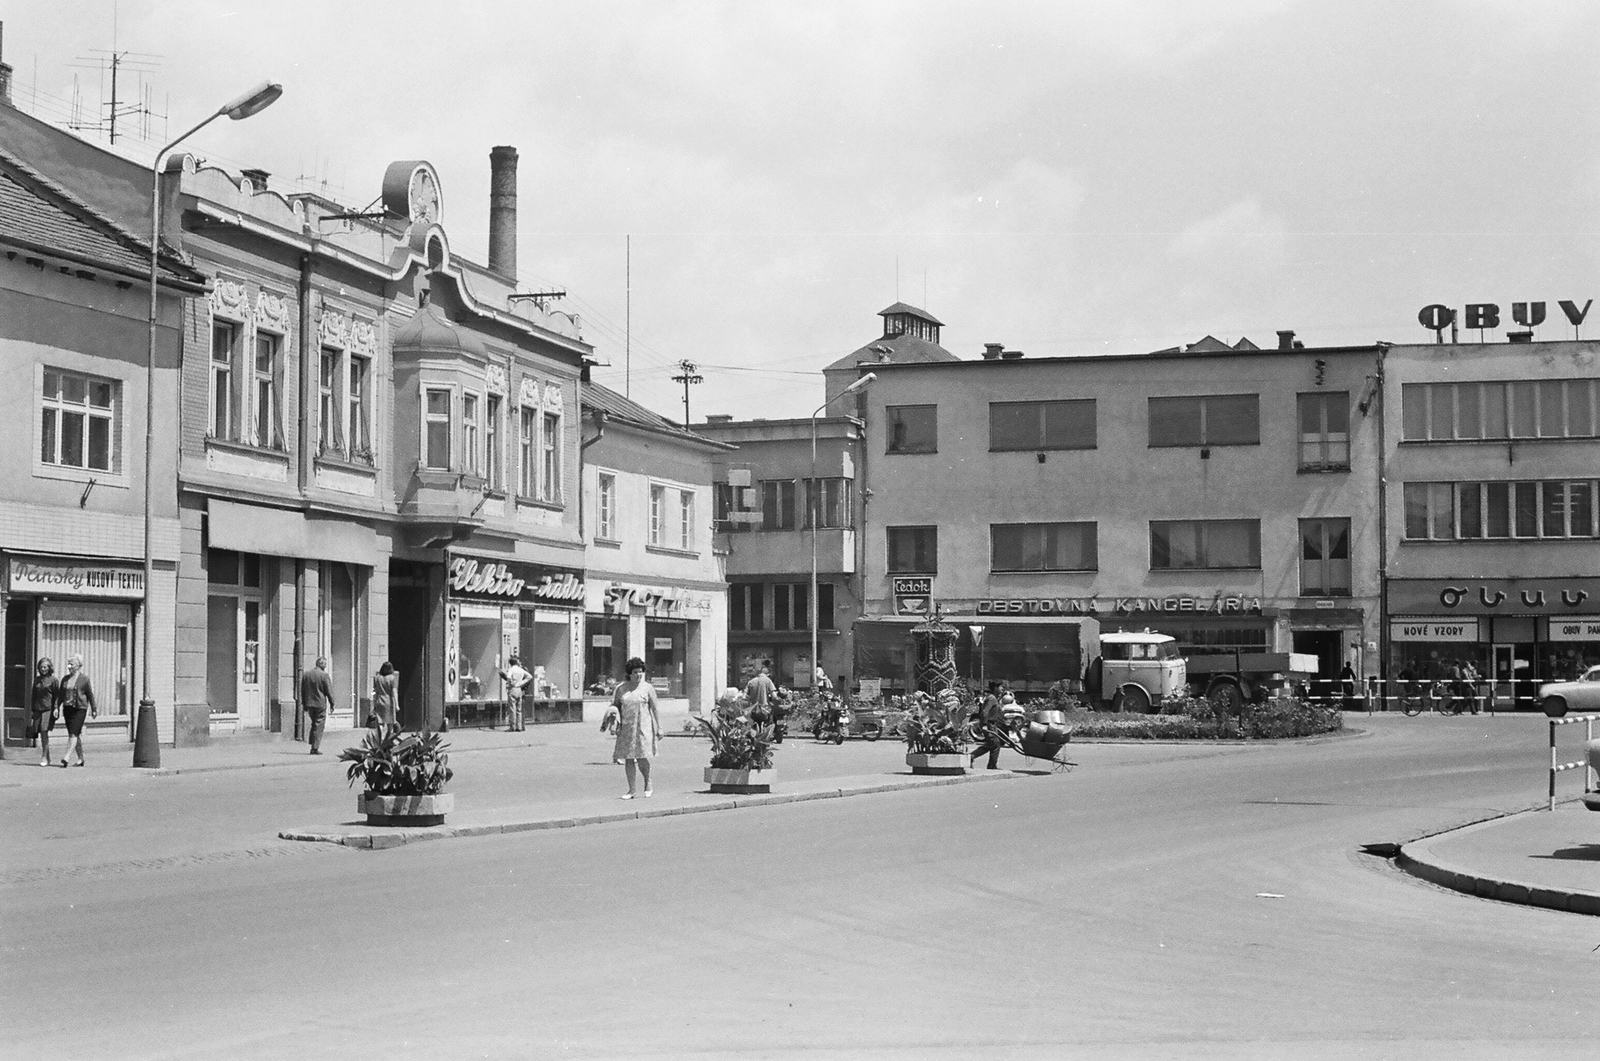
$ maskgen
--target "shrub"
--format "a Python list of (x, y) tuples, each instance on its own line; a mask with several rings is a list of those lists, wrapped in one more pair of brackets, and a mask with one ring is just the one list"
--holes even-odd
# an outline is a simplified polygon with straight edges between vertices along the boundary
[(365, 781), (365, 790), (377, 795), (432, 795), (440, 793), (453, 774), (439, 733), (403, 734), (397, 725), (389, 723), (366, 731), (361, 746), (344, 749), (339, 760), (350, 762), (347, 775), (351, 788), (357, 780)]
[(710, 766), (715, 769), (742, 770), (765, 770), (773, 767), (772, 745), (774, 741), (774, 730), (772, 724), (758, 723), (742, 712), (741, 704), (732, 704), (715, 708), (710, 716), (694, 718), (711, 740), (711, 753)]
[(962, 752), (968, 742), (968, 724), (972, 714), (971, 706), (961, 702), (954, 693), (944, 693), (936, 700), (922, 699), (911, 708), (904, 721), (903, 732), (909, 752), (921, 754), (949, 754)]

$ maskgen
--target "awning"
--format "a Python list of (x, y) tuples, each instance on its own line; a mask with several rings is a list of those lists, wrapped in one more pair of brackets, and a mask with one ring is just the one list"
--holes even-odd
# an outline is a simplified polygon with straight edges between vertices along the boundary
[(370, 567), (374, 566), (378, 550), (377, 534), (372, 528), (355, 522), (322, 518), (290, 510), (240, 504), (211, 498), (208, 502), (208, 539), (210, 546), (246, 553), (342, 562)]

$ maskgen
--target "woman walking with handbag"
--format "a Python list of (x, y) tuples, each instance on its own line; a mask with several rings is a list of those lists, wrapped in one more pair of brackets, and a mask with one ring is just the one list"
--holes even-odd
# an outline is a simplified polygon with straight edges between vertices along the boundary
[(641, 658), (629, 658), (625, 666), (628, 681), (615, 689), (613, 705), (618, 715), (613, 758), (624, 763), (629, 790), (621, 799), (633, 799), (636, 794), (635, 787), (636, 771), (643, 776), (643, 795), (647, 798), (651, 796), (650, 760), (656, 753), (660, 727), (655, 689), (645, 678), (646, 665)]
[(31, 712), (29, 727), (40, 741), (41, 757), (40, 766), (47, 767), (52, 765), (50, 754), (50, 733), (55, 723), (60, 700), (60, 683), (54, 674), (53, 662), (47, 657), (41, 657), (36, 664), (36, 676), (30, 703)]
[(373, 680), (372, 713), (378, 726), (393, 726), (397, 724), (397, 699), (398, 675), (391, 662), (386, 660), (381, 665)]
[(59, 766), (65, 768), (69, 766), (68, 755), (76, 750), (76, 761), (73, 765), (81, 767), (85, 765), (81, 734), (86, 716), (97, 716), (97, 708), (91, 683), (83, 669), (83, 657), (74, 653), (66, 660), (67, 674), (60, 682), (60, 699), (67, 730), (67, 745)]

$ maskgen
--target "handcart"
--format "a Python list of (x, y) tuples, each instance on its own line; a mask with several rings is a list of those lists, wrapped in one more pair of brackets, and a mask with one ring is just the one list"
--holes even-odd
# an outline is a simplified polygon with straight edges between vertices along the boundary
[(1070, 729), (1064, 725), (1034, 721), (1015, 735), (1007, 734), (1002, 738), (1015, 750), (1030, 760), (1039, 760), (1050, 763), (1052, 771), (1059, 772), (1066, 771), (1077, 764), (1065, 758), (1065, 749), (1070, 740)]

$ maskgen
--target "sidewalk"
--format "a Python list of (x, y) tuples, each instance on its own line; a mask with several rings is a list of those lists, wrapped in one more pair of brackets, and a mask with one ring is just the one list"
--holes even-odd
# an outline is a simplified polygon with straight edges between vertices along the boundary
[(1442, 886), (1488, 898), (1579, 913), (1600, 915), (1600, 814), (1589, 812), (1581, 801), (1559, 803), (1556, 810), (1535, 809), (1481, 822), (1402, 845), (1396, 862), (1403, 870)]

